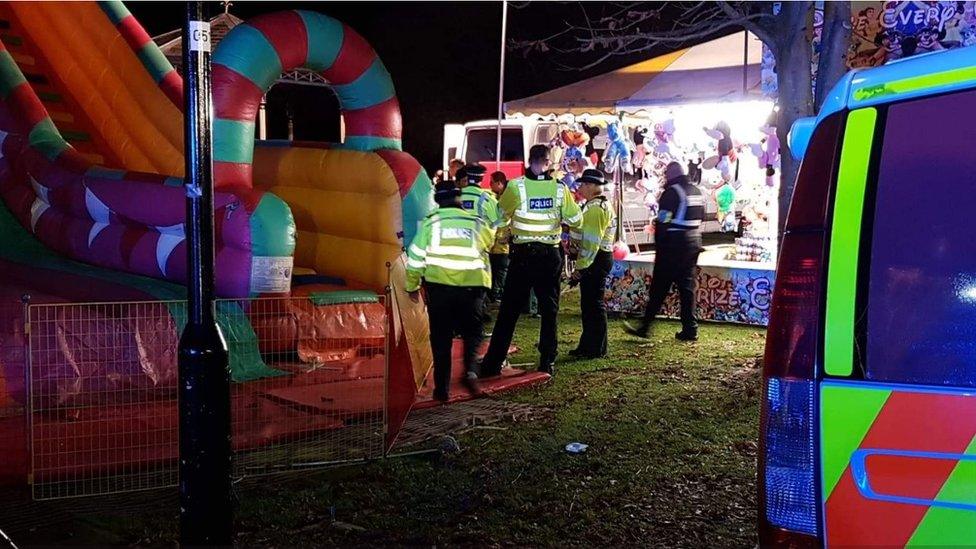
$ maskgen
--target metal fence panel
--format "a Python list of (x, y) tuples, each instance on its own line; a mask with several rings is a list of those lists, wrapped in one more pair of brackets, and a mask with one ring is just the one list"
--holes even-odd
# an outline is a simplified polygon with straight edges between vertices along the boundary
[[(187, 315), (185, 301), (155, 302), (36, 304), (28, 307), (29, 358), (28, 403), (32, 490), (36, 500), (113, 493), (176, 485), (178, 466), (177, 344)], [(235, 476), (256, 475), (379, 457), (383, 451), (385, 392), (388, 355), (387, 307), (383, 296), (374, 301), (320, 302), (308, 297), (220, 300), (215, 304), (217, 317), (228, 345), (232, 380), (232, 438), (235, 455)]]

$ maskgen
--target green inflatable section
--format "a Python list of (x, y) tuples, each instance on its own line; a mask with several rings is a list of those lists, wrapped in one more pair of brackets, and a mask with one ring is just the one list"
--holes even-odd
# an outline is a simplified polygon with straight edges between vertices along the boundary
[(309, 299), (314, 305), (319, 306), (347, 304), (354, 303), (375, 303), (379, 301), (378, 295), (374, 292), (366, 290), (340, 290), (342, 291), (320, 292), (314, 292), (309, 294)]

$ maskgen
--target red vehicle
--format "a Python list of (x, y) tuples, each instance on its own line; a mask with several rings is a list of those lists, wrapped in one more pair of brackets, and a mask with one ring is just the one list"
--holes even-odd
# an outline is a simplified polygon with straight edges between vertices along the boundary
[(502, 136), (500, 160), (496, 158), (498, 120), (489, 120), (445, 125), (443, 163), (445, 171), (451, 159), (459, 158), (468, 163), (481, 163), (488, 171), (481, 185), (487, 188), (490, 174), (495, 171), (503, 171), (509, 179), (522, 176), (530, 147), (536, 144), (548, 144), (558, 134), (558, 121), (536, 118), (502, 119)]
[(798, 121), (791, 133), (791, 148), (803, 158), (783, 239), (766, 345), (759, 470), (760, 545), (853, 547), (923, 545), (950, 547), (976, 546), (976, 244), (972, 236), (972, 212), (976, 211), (976, 47), (911, 57), (879, 68), (849, 73), (831, 93), (818, 117)]

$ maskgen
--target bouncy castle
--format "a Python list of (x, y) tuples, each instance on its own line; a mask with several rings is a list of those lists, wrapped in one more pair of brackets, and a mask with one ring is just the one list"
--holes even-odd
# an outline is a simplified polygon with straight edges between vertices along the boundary
[[(100, 2), (2, 2), (0, 10), (0, 444), (12, 450), (0, 462), (0, 478), (22, 483), (26, 475), (64, 478), (68, 472), (117, 471), (175, 458), (176, 343), (185, 318), (186, 240), (181, 78), (121, 1)], [(401, 150), (401, 115), (391, 76), (371, 46), (352, 28), (326, 15), (300, 10), (261, 15), (237, 26), (223, 38), (212, 57), (215, 252), (218, 319), (230, 346), (235, 450), (242, 451), (364, 421), (365, 415), (383, 413), (383, 444), (388, 448), (405, 416), (423, 391), (430, 364), (424, 308), (401, 297), (402, 251), (433, 206), (430, 180), (415, 159)], [(255, 141), (255, 121), (262, 98), (283, 72), (299, 68), (320, 72), (338, 98), (346, 130), (343, 144)], [(538, 374), (510, 373), (496, 388), (540, 381)], [(127, 446), (115, 439), (125, 431)]]

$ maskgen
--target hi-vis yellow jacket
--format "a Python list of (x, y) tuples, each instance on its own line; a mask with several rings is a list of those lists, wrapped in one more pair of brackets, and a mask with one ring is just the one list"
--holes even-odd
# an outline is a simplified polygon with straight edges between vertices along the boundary
[(422, 279), (432, 283), (454, 286), (479, 287), (491, 288), (491, 274), (487, 251), (493, 241), (493, 232), (487, 223), (473, 213), (457, 207), (441, 207), (425, 219), (408, 250), (406, 291), (418, 290)]
[(606, 197), (598, 196), (586, 202), (583, 208), (583, 220), (581, 228), (577, 231), (572, 231), (571, 238), (578, 244), (579, 254), (575, 267), (580, 270), (588, 268), (593, 262), (599, 251), (612, 251), (613, 243), (616, 231), (616, 218), (612, 207)]
[(561, 225), (564, 224), (577, 229), (582, 222), (582, 212), (567, 187), (548, 175), (542, 175), (543, 179), (532, 179), (526, 176), (510, 181), (499, 202), (499, 206), (502, 212), (503, 223), (511, 221), (512, 244), (538, 242), (555, 246), (559, 244), (561, 239)]

